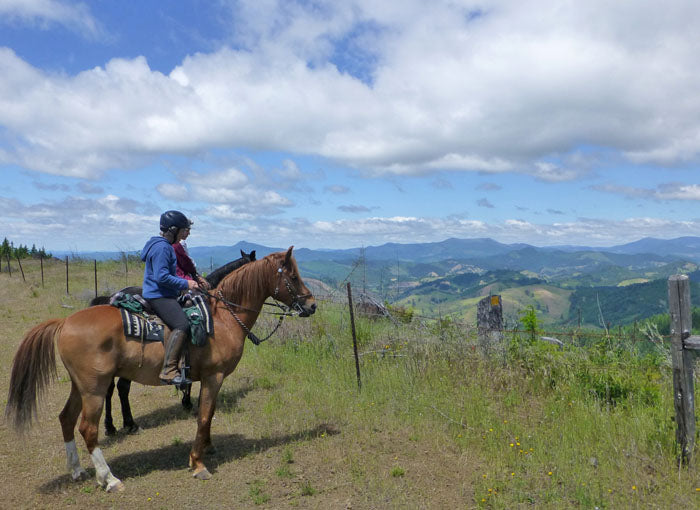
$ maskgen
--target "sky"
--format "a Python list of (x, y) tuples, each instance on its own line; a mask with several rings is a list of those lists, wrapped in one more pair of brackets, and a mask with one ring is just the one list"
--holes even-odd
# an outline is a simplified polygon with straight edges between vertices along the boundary
[(488, 237), (504, 243), (527, 243), (539, 246), (574, 245), (605, 247), (651, 237), (700, 236), (700, 3), (693, 1), (636, 1), (296, 0), (142, 0), (138, 2), (45, 0), (0, 0), (0, 235), (14, 242), (58, 251), (137, 250), (157, 231), (160, 213), (178, 209), (194, 220), (189, 246), (232, 245), (241, 240), (276, 247), (336, 248)]

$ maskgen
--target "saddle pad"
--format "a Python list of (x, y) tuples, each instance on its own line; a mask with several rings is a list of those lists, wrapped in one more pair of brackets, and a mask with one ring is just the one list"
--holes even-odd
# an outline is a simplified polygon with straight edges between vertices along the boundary
[[(143, 310), (140, 304), (141, 296), (133, 296), (120, 293), (118, 300), (113, 297), (111, 305), (119, 308), (121, 313), (125, 336), (150, 341), (164, 341), (164, 325), (161, 319), (153, 315), (143, 314)], [(210, 312), (209, 303), (199, 294), (186, 296), (193, 305), (183, 309), (190, 323), (190, 335), (191, 341), (194, 345), (203, 346), (209, 336), (213, 335), (214, 329), (213, 318)]]
[(201, 346), (205, 344), (207, 337), (213, 335), (214, 329), (213, 319), (210, 312), (208, 301), (204, 299), (202, 295), (196, 294), (191, 296), (193, 307), (185, 308), (184, 310), (190, 321), (191, 333), (191, 340), (194, 345)]
[(143, 315), (137, 314), (125, 308), (119, 307), (121, 313), (124, 333), (128, 337), (142, 339), (145, 341), (158, 341), (163, 342), (164, 338), (164, 326), (162, 322), (152, 317), (146, 319)]

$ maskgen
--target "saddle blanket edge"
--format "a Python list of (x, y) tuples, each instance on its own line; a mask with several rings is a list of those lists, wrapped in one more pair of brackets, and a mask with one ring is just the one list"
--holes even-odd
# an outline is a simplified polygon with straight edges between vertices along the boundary
[[(165, 326), (162, 320), (155, 316), (147, 316), (132, 311), (121, 306), (117, 306), (121, 311), (124, 335), (127, 337), (141, 339), (145, 341), (157, 341), (164, 342)], [(200, 295), (192, 296), (193, 306), (188, 309), (184, 309), (190, 321), (192, 344), (203, 346), (208, 337), (213, 335), (214, 328), (212, 316), (210, 312), (208, 303)], [(198, 319), (191, 317), (195, 315)]]

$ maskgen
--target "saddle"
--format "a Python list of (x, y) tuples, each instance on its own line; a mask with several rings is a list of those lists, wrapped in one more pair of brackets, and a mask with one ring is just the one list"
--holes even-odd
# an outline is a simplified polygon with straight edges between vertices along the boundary
[[(145, 299), (140, 294), (141, 289), (132, 287), (118, 292), (110, 297), (109, 304), (120, 309), (125, 336), (139, 339), (143, 341), (164, 341), (164, 333), (165, 325)], [(202, 295), (191, 291), (180, 296), (178, 300), (188, 318), (190, 325), (190, 335), (191, 341), (194, 345), (201, 346), (205, 344), (208, 337), (213, 334), (214, 328), (208, 301), (204, 299)]]

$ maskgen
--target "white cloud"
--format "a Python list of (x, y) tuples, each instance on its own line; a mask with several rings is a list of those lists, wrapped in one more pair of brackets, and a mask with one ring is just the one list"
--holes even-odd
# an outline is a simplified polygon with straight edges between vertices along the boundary
[[(569, 222), (537, 223), (515, 218), (492, 222), (454, 217), (377, 216), (318, 221), (282, 216), (273, 219), (259, 213), (260, 208), (254, 206), (246, 207), (239, 204), (213, 204), (202, 209), (181, 208), (196, 221), (190, 240), (190, 246), (207, 246), (233, 244), (242, 239), (270, 246), (286, 247), (293, 243), (299, 247), (322, 248), (340, 248), (383, 244), (387, 242), (407, 243), (440, 241), (450, 237), (463, 238), (489, 237), (504, 243), (525, 242), (540, 246), (563, 244), (579, 244), (609, 246), (630, 242), (646, 236), (661, 238), (688, 236), (700, 236), (700, 219), (672, 220), (647, 217), (634, 217), (617, 220), (582, 218)], [(15, 243), (44, 245), (49, 251), (64, 249), (82, 250), (124, 248), (140, 249), (149, 237), (157, 234), (160, 206), (147, 201), (139, 202), (114, 195), (105, 195), (98, 198), (69, 197), (64, 200), (27, 204), (17, 199), (0, 196), (0, 214)]]
[(673, 183), (675, 184), (662, 185), (657, 193), (658, 198), (670, 200), (685, 200), (700, 201), (700, 185), (696, 184), (691, 184), (687, 185)]
[(216, 205), (206, 209), (206, 214), (217, 220), (224, 219), (222, 220), (246, 221), (255, 218), (254, 214), (237, 212), (235, 209), (228, 205)]
[(189, 194), (189, 190), (185, 185), (172, 183), (160, 183), (156, 188), (159, 193), (165, 198), (176, 201), (182, 201), (187, 199)]
[(335, 194), (345, 194), (349, 193), (350, 189), (346, 186), (342, 185), (330, 185), (324, 187), (324, 191), (329, 192)]
[(352, 204), (350, 205), (341, 205), (336, 208), (342, 212), (351, 213), (367, 213), (371, 211), (375, 207), (371, 208), (361, 205), (356, 205)]
[[(237, 219), (249, 216), (252, 210), (257, 214), (265, 216), (277, 214), (284, 208), (291, 207), (293, 202), (276, 191), (269, 189), (265, 186), (267, 179), (263, 170), (258, 168), (254, 172), (256, 180), (252, 181), (245, 172), (237, 168), (227, 168), (229, 169), (205, 172), (188, 171), (178, 175), (179, 182), (173, 183), (161, 183), (155, 188), (163, 197), (172, 200), (179, 201), (202, 202), (209, 205), (208, 210), (218, 218), (228, 217)], [(294, 179), (300, 178), (300, 174), (294, 173)], [(290, 168), (289, 162), (286, 168)]]
[(22, 22), (36, 25), (40, 28), (44, 28), (48, 25), (57, 24), (63, 25), (82, 34), (87, 37), (96, 37), (102, 30), (98, 21), (91, 15), (89, 7), (83, 3), (69, 2), (54, 0), (0, 0), (0, 23)]
[[(559, 5), (548, 1), (489, 1), (478, 4), (448, 1), (350, 2), (245, 1), (230, 4), (232, 48), (189, 56), (167, 76), (150, 68), (144, 58), (116, 59), (73, 76), (47, 73), (26, 63), (9, 48), (0, 49), (0, 125), (6, 130), (0, 161), (58, 175), (93, 177), (107, 169), (139, 166), (162, 154), (196, 154), (216, 148), (245, 148), (321, 155), (373, 174), (417, 174), (434, 171), (522, 172), (553, 182), (578, 178), (583, 170), (566, 161), (582, 145), (607, 147), (636, 161), (674, 164), (697, 160), (700, 153), (700, 104), (697, 94), (700, 82), (696, 48), (700, 45), (700, 4), (693, 2), (611, 2), (596, 0)], [(46, 0), (18, 1), (0, 1), (0, 12), (20, 18), (72, 24), (91, 34), (99, 30), (85, 5)], [(340, 43), (359, 32), (351, 41), (371, 79), (347, 73)], [(280, 172), (290, 180), (299, 177), (293, 163), (285, 163)], [(205, 184), (196, 191), (210, 201), (216, 199)], [(552, 163), (551, 157), (562, 158), (563, 164)], [(223, 192), (221, 200), (236, 200)]]
[(98, 198), (68, 197), (61, 200), (27, 204), (15, 199), (0, 197), (0, 214), (15, 242), (30, 245), (44, 246), (48, 249), (76, 249), (80, 250), (107, 249), (118, 246), (141, 247), (148, 236), (157, 234), (160, 212), (151, 204), (109, 194)]
[(533, 174), (538, 179), (549, 182), (560, 182), (573, 180), (580, 176), (580, 171), (572, 169), (563, 168), (552, 163), (540, 162), (536, 162)]
[(700, 185), (696, 184), (668, 183), (661, 184), (654, 188), (643, 188), (631, 186), (624, 186), (607, 183), (599, 185), (592, 186), (592, 189), (603, 192), (621, 195), (627, 198), (633, 198), (657, 200), (671, 200), (694, 201), (700, 201)]

